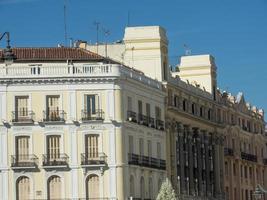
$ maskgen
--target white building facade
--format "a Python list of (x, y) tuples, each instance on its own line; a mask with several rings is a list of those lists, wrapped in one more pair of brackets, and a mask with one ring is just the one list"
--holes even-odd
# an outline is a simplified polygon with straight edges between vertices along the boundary
[(61, 48), (18, 48), (12, 49), (17, 58), (13, 64), (7, 66), (4, 62), (0, 63), (0, 116), (2, 121), (0, 127), (0, 199), (7, 200), (16, 199), (126, 199), (130, 197), (144, 199), (154, 199), (165, 176), (166, 162), (164, 114), (164, 102), (165, 94), (160, 83), (146, 76), (142, 73), (87, 51), (77, 48)]

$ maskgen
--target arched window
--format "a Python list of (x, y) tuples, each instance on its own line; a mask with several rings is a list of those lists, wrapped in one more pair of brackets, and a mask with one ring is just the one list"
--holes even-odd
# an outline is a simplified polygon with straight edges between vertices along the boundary
[(145, 199), (145, 184), (144, 179), (145, 178), (141, 177), (140, 182), (140, 196), (142, 200)]
[(30, 179), (27, 177), (23, 176), (19, 178), (18, 179), (16, 183), (16, 199), (19, 200), (26, 200), (30, 199)]
[(133, 197), (134, 199), (135, 195), (135, 189), (134, 182), (134, 178), (131, 174), (130, 181), (130, 197)]
[(149, 179), (149, 197), (150, 199), (154, 199), (153, 196), (153, 182), (151, 176)]
[(48, 180), (48, 184), (47, 199), (50, 200), (57, 199), (61, 199), (62, 192), (61, 190), (62, 186), (61, 179), (59, 176), (51, 176)]
[(95, 199), (93, 198), (98, 198), (100, 197), (99, 192), (99, 178), (98, 176), (94, 174), (95, 175), (90, 175), (86, 180), (86, 198), (91, 199), (89, 198)]

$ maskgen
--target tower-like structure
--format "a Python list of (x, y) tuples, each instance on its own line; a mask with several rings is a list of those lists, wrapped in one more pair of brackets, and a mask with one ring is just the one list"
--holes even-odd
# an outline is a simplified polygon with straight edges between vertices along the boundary
[(126, 27), (124, 37), (125, 51), (123, 57), (123, 62), (127, 65), (141, 71), (146, 75), (152, 78), (156, 79), (160, 81), (167, 80), (168, 74), (168, 41), (166, 35), (166, 31), (162, 27), (158, 26), (147, 26), (143, 27)]
[(189, 83), (192, 83), (202, 88), (213, 95), (214, 100), (216, 96), (215, 93), (217, 86), (217, 75), (216, 70), (217, 68), (215, 64), (215, 59), (210, 55), (196, 55), (192, 56), (185, 56), (181, 57), (181, 60), (178, 74), (181, 79), (185, 81), (189, 81)]

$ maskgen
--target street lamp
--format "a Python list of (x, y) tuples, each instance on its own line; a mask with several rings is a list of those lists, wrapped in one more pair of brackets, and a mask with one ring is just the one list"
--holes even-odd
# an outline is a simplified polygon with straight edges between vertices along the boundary
[(1, 35), (0, 36), (0, 41), (2, 40), (5, 35), (6, 37), (7, 45), (5, 49), (3, 50), (3, 54), (1, 59), (4, 60), (5, 64), (7, 65), (11, 65), (14, 61), (16, 58), (13, 52), (12, 51), (10, 44), (10, 36), (9, 32), (6, 32)]

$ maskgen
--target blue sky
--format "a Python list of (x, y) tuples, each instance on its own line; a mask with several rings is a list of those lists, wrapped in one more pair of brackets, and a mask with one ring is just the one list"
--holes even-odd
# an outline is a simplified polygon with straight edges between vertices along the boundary
[[(101, 0), (67, 0), (67, 28), (69, 37), (95, 42), (96, 36), (94, 21), (100, 22), (100, 27), (110, 30), (111, 34), (106, 39), (102, 31), (99, 35), (100, 41), (113, 41), (122, 39), (124, 29), (128, 22), (128, 13), (130, 13), (129, 21), (131, 26), (142, 25), (162, 25), (167, 31), (169, 42), (169, 55), (173, 64), (184, 52), (183, 44), (188, 44), (193, 54), (204, 54), (209, 53), (215, 56), (218, 69), (218, 85), (223, 90), (227, 90), (235, 94), (241, 90), (245, 95), (245, 99), (255, 105), (264, 108), (267, 112), (267, 92), (266, 88), (267, 70), (267, 0), (177, 0)], [(0, 0), (0, 32), (10, 31), (13, 46), (55, 46), (59, 43), (64, 43), (63, 0)], [(0, 46), (4, 47), (4, 41), (0, 41)]]

